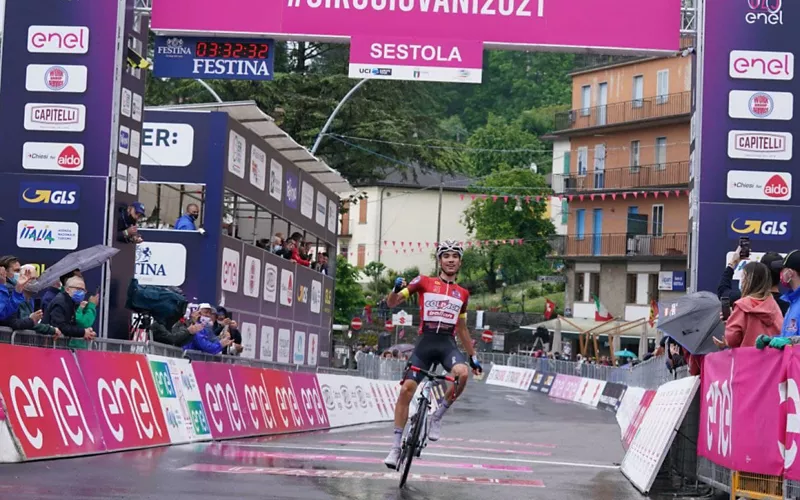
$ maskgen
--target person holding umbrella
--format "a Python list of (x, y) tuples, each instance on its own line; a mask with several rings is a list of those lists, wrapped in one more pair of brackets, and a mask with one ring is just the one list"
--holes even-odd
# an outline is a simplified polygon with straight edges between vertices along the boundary
[(744, 266), (741, 284), (741, 297), (737, 300), (729, 318), (722, 318), (725, 322), (724, 339), (713, 337), (715, 345), (720, 348), (731, 347), (754, 347), (759, 336), (763, 334), (774, 336), (780, 333), (783, 320), (783, 315), (777, 302), (772, 295), (772, 280), (770, 269), (764, 264), (760, 262), (751, 262)]

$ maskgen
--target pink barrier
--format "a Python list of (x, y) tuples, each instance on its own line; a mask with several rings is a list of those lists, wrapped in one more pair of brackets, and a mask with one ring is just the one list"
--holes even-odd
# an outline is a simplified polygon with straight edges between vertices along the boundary
[(0, 344), (0, 389), (7, 417), (23, 458), (30, 459), (87, 454), (105, 451), (103, 437), (90, 396), (72, 352), (60, 350)]
[(144, 355), (80, 350), (75, 355), (90, 396), (88, 401), (95, 409), (107, 451), (114, 451), (160, 445), (166, 445), (171, 443), (157, 391), (152, 379), (147, 359)]
[(655, 396), (657, 391), (649, 390), (644, 393), (644, 394), (641, 400), (640, 400), (638, 408), (631, 421), (623, 437), (623, 445), (626, 450), (628, 449), (636, 434)]
[(788, 347), (783, 351), (772, 349), (738, 348), (705, 356), (702, 373), (702, 387), (698, 454), (717, 464), (732, 470), (773, 475), (785, 474), (790, 479), (800, 479), (800, 463), (795, 458), (798, 450), (795, 433), (800, 433), (800, 398), (795, 377), (800, 375), (800, 352)]
[(329, 428), (328, 419), (317, 380), (314, 374), (292, 373), (234, 365), (206, 362), (193, 362), (192, 366), (197, 379), (212, 435), (216, 439), (302, 431)]

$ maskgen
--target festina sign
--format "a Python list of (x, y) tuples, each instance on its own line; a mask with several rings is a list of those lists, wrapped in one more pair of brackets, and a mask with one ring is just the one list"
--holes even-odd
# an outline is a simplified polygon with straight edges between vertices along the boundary
[(274, 41), (263, 39), (232, 39), (208, 37), (175, 37), (157, 36), (155, 42), (153, 71), (155, 76), (169, 78), (265, 80), (273, 80), (274, 52)]

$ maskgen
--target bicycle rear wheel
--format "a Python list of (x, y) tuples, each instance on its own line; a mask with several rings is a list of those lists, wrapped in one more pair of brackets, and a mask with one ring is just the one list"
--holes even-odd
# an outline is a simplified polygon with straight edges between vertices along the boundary
[(421, 441), (420, 437), (424, 426), (429, 404), (426, 400), (420, 404), (417, 412), (412, 419), (412, 428), (410, 429), (409, 436), (406, 442), (403, 452), (405, 456), (405, 461), (402, 465), (403, 469), (401, 474), (400, 485), (401, 489), (406, 483), (407, 479), (413, 459), (417, 452), (417, 448), (421, 446)]

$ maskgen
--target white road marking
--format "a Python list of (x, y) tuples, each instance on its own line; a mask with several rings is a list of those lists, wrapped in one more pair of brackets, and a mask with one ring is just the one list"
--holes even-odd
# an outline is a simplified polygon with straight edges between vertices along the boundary
[[(509, 458), (474, 455), (463, 455), (431, 452), (427, 451), (423, 451), (423, 457), (435, 457), (465, 459), (477, 461), (493, 461), (548, 465), (615, 470), (619, 470), (619, 466), (574, 462), (540, 460)], [(339, 447), (325, 447), (294, 445), (283, 445), (251, 444), (238, 441), (228, 441), (226, 445), (234, 445), (244, 447), (278, 449), (284, 449), (345, 452), (372, 453), (381, 454), (385, 454), (387, 450), (363, 449)]]

